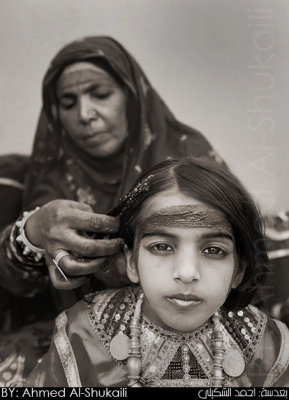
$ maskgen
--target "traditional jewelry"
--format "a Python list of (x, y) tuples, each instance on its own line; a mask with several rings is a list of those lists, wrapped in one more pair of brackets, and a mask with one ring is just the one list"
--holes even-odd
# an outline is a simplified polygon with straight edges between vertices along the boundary
[[(228, 348), (225, 353), (223, 363), (223, 368), (227, 375), (232, 377), (236, 377), (240, 376), (243, 372), (245, 368), (245, 363), (244, 359), (243, 354), (238, 351), (239, 350), (232, 348)], [(250, 336), (249, 332), (255, 333), (256, 329), (248, 316), (244, 316), (243, 309), (235, 312), (231, 311), (228, 312), (228, 317), (231, 319), (235, 313), (234, 322), (235, 320), (235, 329), (239, 331), (242, 338), (246, 341), (250, 341)], [(240, 325), (240, 320), (242, 322)]]
[(213, 376), (211, 386), (217, 387), (222, 385), (224, 377), (223, 374), (223, 363), (225, 350), (223, 340), (221, 329), (221, 326), (219, 318), (219, 313), (216, 311), (212, 319), (213, 319), (213, 323), (214, 327), (213, 336), (212, 341), (213, 339)]
[[(139, 382), (141, 370), (140, 333), (141, 333), (140, 318), (141, 309), (144, 296), (142, 292), (137, 301), (133, 318), (130, 327), (129, 352), (127, 363), (129, 383), (129, 386), (134, 387), (139, 387), (143, 386)], [(211, 386), (222, 386), (223, 380), (223, 367), (224, 353), (225, 351), (218, 312), (216, 312), (213, 317), (213, 321), (214, 329), (212, 338), (214, 347), (213, 354), (213, 377), (211, 381)], [(182, 347), (182, 356), (184, 376), (184, 380), (187, 381), (191, 379), (189, 372), (190, 368), (189, 362), (190, 358), (188, 345), (184, 344)]]
[[(141, 363), (141, 345), (140, 343), (141, 329), (140, 317), (144, 295), (142, 292), (138, 298), (136, 304), (134, 314), (131, 321), (129, 338), (121, 331), (111, 340), (110, 347), (111, 355), (118, 360), (123, 360), (127, 358), (127, 365), (129, 382), (128, 386), (133, 387), (142, 387), (140, 381), (142, 364)], [(210, 387), (218, 387), (223, 385), (225, 377), (224, 372), (231, 377), (235, 377), (241, 375), (245, 367), (245, 363), (242, 354), (236, 349), (231, 348), (225, 349), (221, 324), (219, 316), (219, 312), (215, 312), (212, 318), (213, 328), (212, 338), (213, 348), (213, 363), (212, 376), (210, 382)], [(181, 353), (182, 367), (184, 374), (183, 379), (186, 386), (192, 378), (190, 374), (190, 350), (188, 345), (184, 341), (181, 347)]]
[(141, 311), (144, 295), (145, 294), (141, 293), (137, 301), (134, 314), (132, 321), (130, 325), (129, 353), (127, 363), (129, 383), (128, 386), (135, 387), (140, 387), (142, 386), (139, 382), (141, 370), (140, 334), (141, 333), (140, 318)]
[(64, 257), (69, 256), (70, 256), (70, 253), (64, 250), (62, 250), (56, 254), (56, 257), (52, 260), (54, 264), (65, 280), (68, 281), (68, 279), (67, 277), (59, 265), (60, 260)]
[(110, 345), (110, 352), (112, 356), (113, 357), (117, 360), (124, 360), (128, 358), (129, 352), (129, 339), (127, 335), (122, 332), (124, 331), (121, 331), (111, 340)]
[(27, 221), (29, 217), (37, 211), (39, 210), (39, 207), (36, 207), (35, 209), (29, 212), (27, 212), (27, 211), (23, 213), (23, 219), (16, 222), (15, 224), (19, 230), (19, 234), (16, 238), (16, 241), (24, 246), (23, 251), (23, 255), (25, 256), (32, 255), (32, 256), (36, 262), (39, 262), (45, 252), (45, 250), (41, 248), (34, 246), (28, 239), (25, 232), (25, 226)]
[(191, 379), (191, 377), (189, 373), (190, 369), (189, 360), (190, 362), (189, 349), (188, 345), (184, 344), (181, 349), (182, 353), (182, 368), (184, 372), (183, 380), (187, 381)]

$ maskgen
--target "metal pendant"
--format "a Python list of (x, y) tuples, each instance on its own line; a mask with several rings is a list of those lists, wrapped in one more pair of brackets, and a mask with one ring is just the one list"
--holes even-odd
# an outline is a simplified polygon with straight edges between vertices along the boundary
[(113, 358), (117, 360), (124, 360), (128, 358), (129, 350), (129, 340), (128, 336), (121, 332), (120, 332), (111, 340), (110, 345), (110, 352)]
[(234, 349), (227, 349), (225, 353), (223, 363), (223, 368), (224, 370), (228, 375), (232, 377), (236, 377), (240, 376), (243, 372), (245, 368), (245, 362), (243, 356), (238, 350)]

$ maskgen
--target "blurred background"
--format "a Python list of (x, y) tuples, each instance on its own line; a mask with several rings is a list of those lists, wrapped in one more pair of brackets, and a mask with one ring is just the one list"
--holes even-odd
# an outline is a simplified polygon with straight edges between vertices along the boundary
[(289, 2), (285, 0), (78, 0), (0, 0), (0, 44), (1, 54), (0, 77), (1, 96), (0, 101), (0, 154), (15, 152), (29, 154), (41, 104), (41, 82), (50, 60), (62, 46), (79, 37), (98, 34), (112, 36), (122, 43), (140, 64), (152, 84), (163, 98), (178, 119), (202, 131), (218, 152), (227, 162), (257, 200), (266, 214), (289, 208), (289, 191), (288, 168), (289, 136), (287, 132), (289, 124), (289, 22)]

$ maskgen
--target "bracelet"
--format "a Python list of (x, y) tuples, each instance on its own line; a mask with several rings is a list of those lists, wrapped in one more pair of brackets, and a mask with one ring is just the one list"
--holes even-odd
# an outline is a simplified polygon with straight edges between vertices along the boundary
[(38, 211), (40, 207), (35, 207), (37, 208), (29, 212), (27, 212), (27, 211), (23, 213), (23, 219), (19, 221), (18, 220), (15, 224), (19, 229), (19, 234), (16, 238), (17, 243), (21, 244), (24, 246), (23, 253), (25, 256), (32, 254), (36, 262), (40, 261), (40, 260), (45, 252), (45, 250), (41, 248), (34, 246), (28, 239), (25, 232), (25, 226), (27, 221), (29, 217), (37, 211)]

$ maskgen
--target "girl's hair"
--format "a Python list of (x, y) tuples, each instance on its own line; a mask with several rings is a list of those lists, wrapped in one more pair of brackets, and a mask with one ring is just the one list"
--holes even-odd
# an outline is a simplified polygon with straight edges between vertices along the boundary
[(166, 161), (153, 168), (150, 172), (146, 173), (112, 211), (110, 215), (119, 216), (121, 220), (120, 236), (124, 239), (129, 248), (133, 247), (135, 230), (137, 218), (140, 214), (142, 203), (151, 196), (176, 186), (179, 191), (220, 211), (231, 225), (233, 231), (237, 252), (240, 262), (245, 263), (246, 267), (244, 277), (238, 288), (232, 289), (225, 304), (228, 308), (245, 307), (252, 299), (257, 289), (263, 281), (268, 261), (263, 232), (264, 230), (262, 218), (258, 209), (251, 197), (237, 178), (225, 166), (206, 158), (185, 158)]

